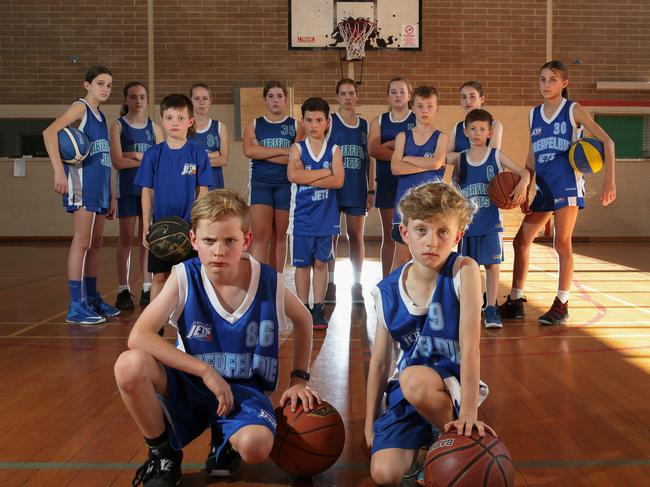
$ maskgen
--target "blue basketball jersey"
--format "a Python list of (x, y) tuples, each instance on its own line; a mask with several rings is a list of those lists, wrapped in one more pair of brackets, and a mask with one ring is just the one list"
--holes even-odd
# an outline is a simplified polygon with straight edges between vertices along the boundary
[(367, 153), (368, 121), (358, 116), (356, 126), (348, 126), (337, 112), (331, 116), (331, 125), (328, 137), (330, 141), (338, 146), (341, 151), (345, 173), (344, 186), (336, 190), (339, 207), (348, 207), (365, 208), (367, 192)]
[(543, 178), (548, 174), (555, 171), (574, 172), (568, 161), (568, 155), (571, 144), (579, 138), (579, 130), (573, 116), (573, 110), (576, 103), (564, 98), (552, 117), (548, 118), (544, 114), (542, 105), (533, 108), (530, 113), (530, 124), (532, 147), (535, 155), (536, 171), (536, 176)]
[(477, 211), (465, 232), (465, 236), (479, 236), (502, 232), (503, 226), (500, 211), (492, 202), (488, 196), (488, 186), (493, 177), (502, 171), (498, 150), (489, 147), (482, 161), (472, 161), (469, 157), (469, 151), (463, 151), (460, 155), (459, 174), (458, 185), (462, 193), (476, 205)]
[[(136, 152), (143, 153), (155, 144), (155, 134), (152, 120), (148, 119), (144, 127), (135, 127), (131, 125), (121, 116), (118, 120), (121, 127), (120, 139), (122, 152)], [(142, 187), (135, 185), (135, 179), (138, 169), (138, 167), (117, 170), (116, 183), (116, 194), (117, 198), (132, 196), (140, 196)]]
[(90, 150), (88, 155), (82, 163), (77, 165), (64, 164), (64, 168), (68, 181), (68, 193), (63, 195), (63, 205), (69, 210), (80, 207), (85, 207), (94, 211), (109, 210), (111, 195), (111, 165), (108, 129), (105, 117), (98, 108), (96, 114), (83, 98), (78, 101), (84, 104), (86, 112), (78, 127), (88, 138), (90, 143)]
[[(297, 129), (297, 124), (296, 120), (288, 116), (282, 120), (277, 122), (270, 121), (266, 117), (262, 116), (254, 120), (254, 128), (256, 139), (262, 146), (272, 148), (290, 148), (295, 140)], [(251, 181), (269, 184), (289, 184), (286, 165), (273, 163), (265, 160), (255, 160), (251, 160), (250, 175)]]
[[(408, 131), (415, 127), (416, 121), (415, 115), (410, 110), (404, 119), (395, 121), (392, 117), (392, 112), (388, 112), (382, 113), (379, 119), (380, 131), (380, 140), (382, 144), (389, 141), (395, 140), (398, 133)], [(387, 181), (396, 180), (396, 176), (393, 175), (390, 168), (390, 161), (385, 161), (376, 159), (376, 181)]]
[[(293, 183), (291, 187), (291, 201), (290, 206), (288, 234), (300, 236), (326, 236), (339, 234), (340, 230), (339, 207), (334, 190), (321, 188), (309, 185), (301, 185)], [(337, 146), (329, 140), (324, 141), (320, 154), (313, 154), (308, 138), (297, 144), (304, 167), (308, 170), (331, 169), (333, 156)]]
[(198, 186), (210, 186), (212, 182), (212, 175), (207, 154), (193, 144), (187, 143), (179, 149), (171, 149), (166, 141), (152, 147), (145, 152), (139, 169), (137, 173), (135, 183), (142, 187), (154, 189), (153, 220), (171, 216), (178, 216), (190, 222), (190, 214), (192, 205), (195, 199)]
[(460, 304), (459, 299), (460, 273), (454, 283), (453, 268), (456, 259), (461, 255), (456, 252), (452, 252), (446, 262), (438, 276), (430, 307), (419, 336), (407, 359), (407, 365), (425, 365), (435, 368), (444, 380), (447, 376), (453, 376), (460, 380), (460, 347), (459, 342)]
[[(204, 150), (208, 153), (220, 151), (221, 143), (221, 123), (218, 121), (213, 119), (209, 119), (207, 127), (202, 131), (196, 131), (193, 136), (187, 138), (189, 142)], [(213, 184), (208, 189), (213, 189), (224, 188), (224, 184), (223, 171), (221, 167), (212, 167), (213, 179)]]
[[(444, 175), (444, 166), (437, 170), (428, 170), (418, 173), (398, 176), (398, 183), (395, 204), (395, 209), (398, 210), (398, 203), (410, 188), (429, 182), (442, 180)], [(433, 157), (437, 147), (440, 131), (435, 130), (428, 140), (422, 145), (417, 145), (414, 140), (413, 130), (405, 131), (405, 137), (404, 156), (429, 157)], [(399, 224), (401, 220), (399, 211), (395, 211), (393, 221), (394, 224)]]
[(245, 253), (242, 259), (248, 259), (251, 267), (251, 278), (247, 295), (238, 309), (231, 313), (223, 307), (198, 257), (186, 261), (173, 267), (179, 283), (179, 304), (169, 320), (178, 329), (177, 348), (212, 366), (221, 376), (229, 382), (251, 385), (263, 390), (271, 391), (276, 388), (278, 373), (278, 333), (280, 326), (284, 327), (284, 288), (283, 281), (272, 267), (260, 263)]
[(414, 263), (410, 261), (393, 271), (376, 285), (372, 292), (375, 302), (375, 307), (377, 318), (382, 325), (387, 329), (394, 341), (398, 344), (400, 349), (396, 364), (396, 369), (392, 379), (396, 379), (400, 371), (406, 366), (406, 362), (425, 322), (430, 304), (431, 298), (425, 307), (420, 307), (410, 299), (404, 287), (404, 272)]

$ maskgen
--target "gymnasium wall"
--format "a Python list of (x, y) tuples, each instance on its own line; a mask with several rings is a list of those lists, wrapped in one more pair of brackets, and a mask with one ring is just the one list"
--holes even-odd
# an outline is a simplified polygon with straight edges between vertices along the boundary
[[(191, 83), (205, 80), (212, 88), (215, 105), (213, 113), (233, 130), (235, 118), (234, 93), (239, 86), (259, 86), (272, 77), (292, 85), (297, 105), (307, 96), (320, 95), (334, 103), (334, 84), (342, 76), (336, 51), (287, 51), (288, 0), (217, 0), (210, 2), (195, 0), (153, 0), (153, 85), (149, 78), (147, 1), (115, 0), (98, 4), (92, 1), (13, 0), (0, 4), (4, 27), (0, 31), (0, 117), (53, 117), (61, 113), (70, 102), (83, 94), (81, 85), (86, 68), (99, 62), (108, 65), (114, 73), (114, 89), (110, 105), (103, 108), (109, 119), (116, 118), (122, 84), (135, 78), (149, 83), (157, 101), (173, 90), (185, 92)], [(464, 79), (479, 79), (487, 92), (487, 106), (505, 125), (503, 149), (515, 159), (523, 162), (527, 148), (527, 115), (529, 107), (541, 101), (536, 83), (539, 67), (546, 59), (547, 1), (422, 1), (423, 50), (419, 52), (368, 51), (360, 91), (360, 112), (369, 118), (385, 109), (385, 83), (391, 77), (401, 73), (416, 83), (433, 83), (441, 92), (440, 129), (447, 130), (462, 114), (457, 102), (457, 88)], [(648, 105), (648, 91), (596, 91), (596, 81), (650, 81), (650, 11), (645, 0), (619, 2), (554, 0), (552, 24), (553, 55), (570, 65), (570, 97), (589, 104), (598, 104), (598, 112), (650, 110), (620, 106), (633, 104)], [(28, 161), (26, 178), (12, 178), (12, 161), (0, 158), (0, 191), (6, 210), (0, 214), (0, 236), (70, 235), (71, 221), (61, 210), (59, 198), (51, 192), (52, 172), (48, 161)], [(598, 208), (597, 196), (602, 174), (589, 178), (588, 207), (582, 214), (576, 230), (576, 236), (650, 236), (650, 221), (635, 218), (642, 210), (650, 210), (650, 199), (640, 186), (650, 177), (650, 165), (644, 161), (619, 162), (617, 167), (619, 200), (605, 211)], [(245, 190), (248, 164), (241, 154), (241, 142), (233, 141), (230, 166), (226, 169), (226, 181), (236, 189)], [(380, 235), (375, 213), (368, 220), (367, 235)], [(514, 211), (506, 215), (509, 228), (515, 227), (520, 217)], [(107, 226), (107, 235), (117, 234), (117, 224)]]

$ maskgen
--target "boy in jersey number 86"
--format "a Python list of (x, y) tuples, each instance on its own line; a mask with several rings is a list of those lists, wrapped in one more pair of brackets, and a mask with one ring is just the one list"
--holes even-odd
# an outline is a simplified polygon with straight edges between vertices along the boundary
[[(135, 324), (128, 341), (129, 350), (121, 354), (115, 365), (115, 375), (123, 401), (145, 438), (149, 451), (148, 461), (137, 470), (134, 485), (143, 482), (145, 486), (176, 486), (181, 478), (182, 448), (201, 435), (206, 428), (212, 428), (212, 450), (205, 469), (209, 475), (224, 476), (235, 474), (241, 457), (246, 463), (260, 463), (266, 460), (273, 445), (276, 423), (273, 408), (266, 394), (276, 388), (279, 368), (278, 331), (285, 322), (285, 315), (293, 321), (295, 342), (291, 380), (280, 401), (281, 407), (290, 402), (293, 410), (300, 400), (307, 412), (320, 400), (318, 394), (306, 387), (312, 338), (311, 319), (309, 313), (295, 295), (285, 289), (281, 274), (245, 253), (252, 240), (248, 207), (239, 195), (229, 190), (215, 190), (199, 197), (192, 209), (191, 242), (199, 256), (175, 266), (161, 293), (144, 311)], [(159, 328), (168, 321), (178, 329), (176, 347), (158, 335)]]

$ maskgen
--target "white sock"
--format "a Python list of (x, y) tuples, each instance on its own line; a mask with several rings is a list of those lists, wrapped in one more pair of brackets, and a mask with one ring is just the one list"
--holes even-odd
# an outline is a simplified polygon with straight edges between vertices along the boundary
[(328, 284), (333, 283), (334, 283), (334, 272), (328, 272)]
[(566, 304), (567, 303), (569, 299), (570, 293), (569, 291), (559, 290), (557, 292), (557, 296), (560, 301), (564, 304)]
[(119, 293), (125, 290), (129, 291), (130, 289), (128, 284), (126, 285), (119, 285), (118, 288), (118, 293)]
[(511, 288), (510, 294), (510, 298), (513, 300), (519, 299), (524, 297), (524, 294), (523, 289), (513, 288)]
[(143, 291), (148, 292), (151, 290), (152, 284), (151, 282), (144, 282), (142, 287)]
[(361, 273), (360, 271), (354, 271), (353, 273), (353, 277), (354, 283), (360, 283)]

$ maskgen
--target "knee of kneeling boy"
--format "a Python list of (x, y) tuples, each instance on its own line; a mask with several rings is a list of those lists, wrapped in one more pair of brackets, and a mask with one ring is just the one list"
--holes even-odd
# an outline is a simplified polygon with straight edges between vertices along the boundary
[(268, 457), (273, 446), (273, 441), (274, 439), (272, 434), (269, 430), (268, 434), (244, 434), (238, 439), (235, 446), (243, 461), (248, 464), (252, 464), (263, 463)]

